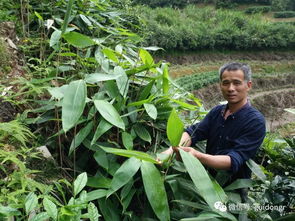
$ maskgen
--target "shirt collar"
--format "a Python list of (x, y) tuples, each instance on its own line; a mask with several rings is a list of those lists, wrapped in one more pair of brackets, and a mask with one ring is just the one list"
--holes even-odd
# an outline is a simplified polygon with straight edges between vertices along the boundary
[[(246, 104), (241, 107), (240, 109), (235, 112), (229, 115), (235, 116), (243, 110), (251, 106), (250, 100), (248, 98)], [(228, 108), (228, 104), (224, 104), (221, 110), (221, 115), (224, 116), (225, 112)]]

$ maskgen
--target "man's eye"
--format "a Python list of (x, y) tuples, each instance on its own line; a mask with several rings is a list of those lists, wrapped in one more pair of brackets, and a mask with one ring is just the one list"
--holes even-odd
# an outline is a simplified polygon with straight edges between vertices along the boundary
[(228, 85), (230, 83), (228, 82), (222, 82), (222, 85)]
[(242, 83), (239, 81), (234, 81), (234, 83), (233, 81), (234, 85), (240, 85)]

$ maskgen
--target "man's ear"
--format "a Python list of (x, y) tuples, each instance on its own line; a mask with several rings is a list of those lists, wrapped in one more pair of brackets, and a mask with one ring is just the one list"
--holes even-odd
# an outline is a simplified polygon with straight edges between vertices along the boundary
[(248, 81), (247, 84), (248, 88), (251, 89), (252, 87), (252, 81)]

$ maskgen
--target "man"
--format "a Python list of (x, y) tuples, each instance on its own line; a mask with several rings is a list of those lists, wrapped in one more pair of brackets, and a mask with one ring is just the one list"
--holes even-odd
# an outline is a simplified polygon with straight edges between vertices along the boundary
[[(226, 64), (220, 68), (219, 72), (220, 80), (220, 86), (223, 97), (229, 102), (225, 105), (219, 105), (213, 108), (200, 123), (191, 126), (186, 129), (182, 136), (179, 148), (190, 153), (195, 157), (199, 159), (201, 163), (211, 168), (219, 170), (226, 170), (230, 175), (230, 183), (237, 179), (246, 178), (250, 178), (251, 172), (246, 163), (247, 160), (254, 157), (265, 136), (265, 121), (263, 115), (257, 110), (251, 106), (247, 98), (248, 92), (252, 88), (251, 75), (251, 70), (248, 65), (234, 62)], [(192, 148), (197, 141), (207, 140), (206, 153), (202, 153)], [(162, 153), (171, 154), (175, 151), (177, 152), (177, 148), (171, 147)], [(210, 170), (212, 175), (215, 175), (214, 170)]]

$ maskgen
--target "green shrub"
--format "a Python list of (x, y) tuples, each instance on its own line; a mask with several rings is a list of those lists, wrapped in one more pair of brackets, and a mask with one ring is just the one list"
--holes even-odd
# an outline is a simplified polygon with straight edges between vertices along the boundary
[(230, 9), (234, 8), (238, 5), (234, 3), (233, 4), (233, 0), (216, 0), (215, 6), (217, 9), (221, 8), (225, 8)]
[[(142, 19), (146, 21), (146, 35), (144, 45), (155, 45), (163, 48), (166, 50), (189, 50), (212, 49), (231, 49), (238, 50), (242, 49), (246, 50), (250, 49), (279, 48), (283, 47), (288, 48), (294, 47), (294, 41), (293, 37), (295, 33), (295, 27), (290, 23), (273, 23), (260, 19), (260, 15), (247, 16), (241, 11), (216, 10), (211, 7), (207, 7), (200, 9), (195, 6), (191, 6), (180, 10), (175, 10), (171, 8), (162, 8), (152, 9), (145, 7), (141, 7)], [(271, 36), (275, 33), (274, 38)], [(277, 32), (278, 29), (282, 32)]]
[(271, 9), (271, 7), (269, 6), (252, 6), (254, 7), (250, 7), (245, 10), (245, 13), (249, 14), (262, 13), (266, 13), (270, 11)]
[(282, 11), (278, 12), (275, 12), (273, 16), (275, 17), (273, 18), (290, 18), (295, 17), (295, 11)]

